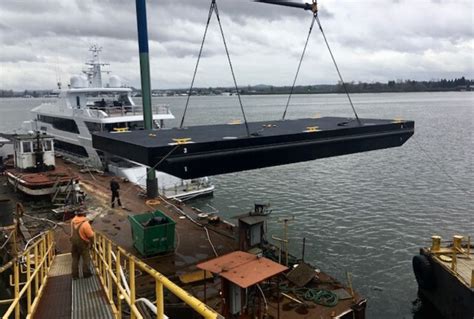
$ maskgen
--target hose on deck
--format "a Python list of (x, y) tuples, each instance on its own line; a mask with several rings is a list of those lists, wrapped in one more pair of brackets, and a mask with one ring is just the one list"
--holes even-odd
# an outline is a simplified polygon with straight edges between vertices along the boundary
[(296, 287), (292, 288), (285, 284), (280, 285), (280, 291), (287, 293), (291, 293), (301, 300), (310, 301), (314, 302), (314, 303), (328, 307), (333, 307), (337, 305), (339, 300), (338, 296), (334, 293), (328, 290), (312, 288), (304, 288), (306, 287), (300, 288)]

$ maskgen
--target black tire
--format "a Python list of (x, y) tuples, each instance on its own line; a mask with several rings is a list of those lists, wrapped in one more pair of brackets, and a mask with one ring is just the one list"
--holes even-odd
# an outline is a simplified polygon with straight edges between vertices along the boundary
[(433, 290), (435, 287), (435, 279), (432, 265), (427, 257), (423, 255), (417, 255), (413, 257), (412, 262), (413, 269), (417, 283), (418, 283), (419, 288), (427, 290)]

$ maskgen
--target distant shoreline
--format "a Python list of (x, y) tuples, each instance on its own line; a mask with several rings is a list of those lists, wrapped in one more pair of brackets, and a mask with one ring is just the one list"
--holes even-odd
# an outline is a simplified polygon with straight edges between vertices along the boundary
[[(294, 87), (293, 94), (344, 94), (346, 89), (350, 94), (363, 93), (400, 93), (423, 92), (442, 92), (465, 91), (471, 91), (474, 86), (474, 80), (468, 80), (464, 77), (447, 80), (446, 79), (427, 81), (417, 81), (407, 80), (389, 81), (385, 83), (377, 82), (368, 83), (362, 82), (355, 83), (355, 82), (346, 83), (345, 87), (341, 84), (300, 85)], [(289, 94), (292, 90), (290, 86), (257, 85), (253, 86), (239, 86), (238, 91), (240, 95), (266, 95)], [(45, 97), (57, 97), (59, 90), (25, 90), (21, 91), (5, 90), (0, 90), (0, 98), (5, 97), (23, 97), (28, 98)], [(206, 88), (192, 88), (192, 95), (205, 96), (213, 96), (217, 95), (228, 96), (236, 95), (237, 89), (230, 87), (210, 87)], [(152, 97), (169, 96), (187, 96), (189, 92), (189, 88), (182, 88), (178, 89), (157, 89), (152, 91)], [(140, 97), (141, 90), (131, 87), (134, 96)]]

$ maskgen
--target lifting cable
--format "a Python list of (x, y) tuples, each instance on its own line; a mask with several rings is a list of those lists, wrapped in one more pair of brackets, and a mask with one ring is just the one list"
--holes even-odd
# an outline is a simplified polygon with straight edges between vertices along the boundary
[(361, 122), (356, 111), (349, 93), (345, 83), (339, 69), (333, 54), (326, 37), (322, 27), (318, 16), (316, 11), (315, 16), (315, 18), (317, 22), (327, 47), (340, 79), (341, 83), (348, 98), (348, 99), (353, 111), (359, 125), (361, 125)]
[(330, 47), (324, 32), (318, 16), (318, 11), (316, 1), (313, 1), (312, 12), (313, 10), (313, 18), (310, 27), (308, 35), (306, 41), (299, 63), (296, 74), (294, 79), (283, 115), (282, 120), (285, 120), (289, 104), (294, 91), (295, 86), (300, 70), (302, 62), (304, 58), (309, 40), (314, 26), (314, 22), (317, 21), (318, 25), (323, 37), (339, 77), (342, 85), (347, 96), (350, 104), (352, 108), (354, 114), (359, 125), (361, 125), (361, 122), (356, 111), (344, 80), (336, 62), (335, 58)]
[(306, 41), (301, 57), (299, 63), (295, 77), (288, 98), (284, 113), (283, 114), (282, 120), (285, 120), (287, 112), (295, 86), (300, 70), (306, 51), (309, 40), (313, 29), (314, 23), (316, 19), (316, 14), (314, 14)]
[(238, 98), (244, 121), (246, 129), (247, 135), (250, 136), (249, 128), (245, 112), (239, 91), (234, 71), (229, 52), (223, 28), (221, 22), (219, 12), (217, 6), (216, 0), (212, 0), (210, 6), (209, 13), (205, 30), (200, 49), (191, 84), (190, 90), (189, 90), (186, 104), (184, 112), (181, 121), (180, 128), (184, 127), (183, 126), (185, 117), (189, 103), (190, 97), (192, 93), (192, 89), (194, 85), (195, 79), (202, 54), (203, 48), (212, 16), (212, 13), (215, 12), (216, 16), (218, 22), (224, 45), (232, 76)]

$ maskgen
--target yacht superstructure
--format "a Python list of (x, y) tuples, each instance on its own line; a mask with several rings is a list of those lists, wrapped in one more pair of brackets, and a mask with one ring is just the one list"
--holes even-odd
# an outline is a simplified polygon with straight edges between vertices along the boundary
[[(91, 134), (95, 132), (110, 132), (121, 134), (144, 128), (142, 106), (136, 104), (132, 98), (132, 89), (123, 85), (121, 79), (115, 75), (109, 76), (109, 81), (104, 87), (102, 79), (102, 67), (108, 65), (101, 62), (99, 56), (102, 49), (94, 45), (90, 49), (93, 58), (86, 63), (87, 67), (82, 74), (72, 76), (68, 88), (61, 91), (57, 100), (42, 104), (32, 110), (35, 116), (34, 124), (35, 128), (54, 137), (56, 150), (63, 155), (79, 162), (83, 165), (99, 169), (106, 169), (119, 176), (128, 179), (130, 182), (144, 186), (146, 181), (146, 166), (116, 157), (110, 157), (106, 154), (93, 148)], [(213, 192), (214, 188), (207, 177), (193, 180), (184, 180), (162, 172), (157, 171), (159, 193), (168, 197), (184, 199), (195, 197)], [(163, 129), (166, 120), (175, 119), (167, 105), (153, 105), (153, 123), (155, 129)]]

